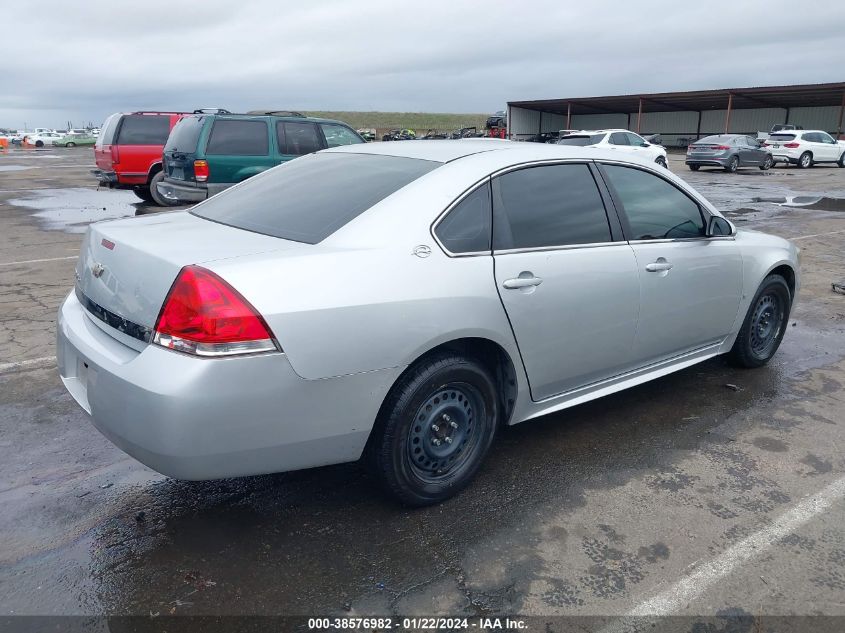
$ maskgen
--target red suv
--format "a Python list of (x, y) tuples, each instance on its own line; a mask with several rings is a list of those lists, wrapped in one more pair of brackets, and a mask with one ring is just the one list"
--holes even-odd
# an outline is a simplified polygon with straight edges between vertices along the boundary
[(171, 129), (185, 113), (173, 112), (133, 112), (112, 114), (105, 122), (94, 148), (97, 169), (91, 171), (101, 184), (111, 188), (130, 189), (143, 201), (164, 206), (171, 204), (159, 194), (156, 185), (163, 178), (162, 167), (162, 153)]

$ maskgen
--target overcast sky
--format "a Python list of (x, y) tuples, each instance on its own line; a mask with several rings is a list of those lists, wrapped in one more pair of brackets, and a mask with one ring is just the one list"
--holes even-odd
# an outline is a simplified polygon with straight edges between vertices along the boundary
[(215, 106), (239, 111), (267, 107), (283, 109), (455, 112), (490, 112), (504, 108), (508, 100), (834, 81), (845, 81), (845, 1), (830, 0), (823, 2), (708, 0), (702, 2), (562, 0), (489, 0), (485, 2), (366, 0), (226, 0), (129, 2), (110, 0), (2, 0), (0, 14), (4, 28), (0, 43), (0, 127), (63, 127), (68, 120), (101, 122), (109, 113), (134, 109), (181, 110)]

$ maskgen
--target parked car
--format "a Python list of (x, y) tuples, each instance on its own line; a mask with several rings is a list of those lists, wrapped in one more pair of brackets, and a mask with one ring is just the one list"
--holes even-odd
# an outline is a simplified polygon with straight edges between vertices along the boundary
[(373, 128), (364, 128), (362, 129), (358, 129), (357, 132), (366, 142), (370, 142), (375, 141), (376, 137), (376, 130)]
[(769, 170), (774, 164), (774, 158), (768, 148), (760, 144), (757, 139), (751, 136), (736, 134), (708, 136), (696, 141), (688, 146), (685, 163), (691, 170), (696, 171), (703, 166), (716, 166), (732, 173), (741, 167), (750, 166), (755, 166), (762, 170)]
[(184, 212), (95, 223), (89, 226), (76, 268), (76, 285), (58, 314), (57, 362), (64, 385), (108, 439), (149, 466), (176, 479), (207, 479), (268, 473), (364, 459), (392, 494), (412, 506), (440, 502), (465, 486), (479, 468), (498, 429), (604, 396), (722, 354), (741, 367), (763, 366), (778, 350), (799, 285), (798, 248), (783, 238), (736, 229), (702, 195), (651, 159), (608, 149), (482, 140), (375, 143), (333, 148), (275, 167)]
[(800, 168), (808, 168), (817, 163), (836, 163), (841, 167), (845, 167), (845, 145), (838, 142), (828, 133), (820, 130), (792, 130), (787, 132), (779, 132), (770, 135), (765, 144), (767, 148), (772, 154), (775, 162), (782, 162), (796, 165)]
[(339, 121), (306, 117), (300, 114), (239, 115), (229, 113), (225, 114), (201, 114), (184, 117), (174, 128), (164, 148), (164, 178), (158, 184), (158, 194), (172, 203), (192, 203), (204, 200), (229, 187), (283, 162), (326, 148), (366, 142), (352, 128)]
[(41, 131), (43, 132), (27, 133), (23, 136), (23, 142), (36, 147), (43, 147), (47, 145), (52, 145), (54, 141), (62, 138), (62, 135), (56, 132), (48, 131)]
[(156, 186), (164, 177), (162, 169), (162, 151), (171, 129), (185, 113), (177, 112), (142, 112), (115, 113), (106, 120), (94, 146), (95, 161), (98, 168), (91, 171), (100, 184), (112, 188), (132, 190), (143, 202), (166, 206), (171, 203), (159, 194)]
[(666, 148), (650, 143), (637, 134), (626, 130), (614, 129), (606, 130), (586, 130), (565, 136), (559, 140), (557, 144), (574, 146), (593, 147), (600, 149), (607, 149), (622, 153), (638, 156), (656, 163), (664, 168), (668, 166)]
[(80, 146), (91, 146), (95, 145), (97, 139), (93, 135), (73, 133), (74, 134), (69, 133), (65, 135), (60, 135), (60, 138), (53, 140), (52, 145), (57, 146), (71, 147)]

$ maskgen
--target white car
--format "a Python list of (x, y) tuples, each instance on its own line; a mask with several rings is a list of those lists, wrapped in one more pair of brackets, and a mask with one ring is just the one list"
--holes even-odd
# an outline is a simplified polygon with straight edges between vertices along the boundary
[(637, 134), (627, 130), (619, 129), (608, 129), (606, 130), (584, 130), (570, 134), (561, 138), (557, 143), (563, 145), (593, 147), (608, 149), (635, 155), (644, 159), (649, 159), (663, 167), (667, 167), (667, 153), (664, 147), (650, 143)]
[(790, 163), (796, 165), (800, 168), (807, 168), (816, 163), (836, 163), (841, 167), (845, 167), (845, 145), (836, 141), (829, 133), (819, 130), (789, 130), (771, 134), (765, 144), (770, 150), (775, 162)]
[(38, 147), (42, 147), (52, 145), (54, 141), (62, 139), (63, 135), (56, 132), (49, 131), (49, 132), (32, 133), (26, 134), (25, 138), (27, 143)]

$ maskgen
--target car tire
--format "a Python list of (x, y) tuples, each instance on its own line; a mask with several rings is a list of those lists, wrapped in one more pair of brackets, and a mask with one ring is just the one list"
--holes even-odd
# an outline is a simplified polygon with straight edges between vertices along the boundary
[(72, 142), (67, 142), (69, 143), (66, 143), (65, 147), (70, 148), (77, 146), (76, 145), (76, 144)]
[(151, 180), (149, 185), (149, 189), (152, 202), (153, 202), (159, 206), (164, 206), (164, 207), (176, 205), (178, 203), (170, 201), (159, 194), (157, 187), (157, 184), (161, 182), (164, 178), (164, 171), (158, 171)]
[(843, 152), (843, 153), (840, 157), (839, 162), (838, 160), (837, 165), (841, 168), (845, 168), (845, 152)]
[(139, 198), (143, 201), (150, 204), (154, 203), (150, 189), (148, 186), (137, 186), (132, 189), (133, 193)]
[(35, 147), (40, 148), (44, 147), (44, 145), (43, 141), (39, 140), (38, 139), (35, 143)]
[(760, 167), (761, 170), (766, 171), (770, 169), (774, 166), (774, 162), (772, 157), (770, 156), (771, 155), (767, 156), (763, 163)]
[(689, 169), (692, 171), (697, 171), (700, 169), (700, 165), (688, 165)]
[(732, 173), (736, 173), (739, 167), (739, 159), (737, 156), (733, 156), (725, 167), (725, 171)]
[(788, 285), (782, 276), (775, 274), (765, 278), (751, 302), (737, 338), (727, 356), (728, 361), (735, 366), (750, 368), (760, 367), (766, 364), (776, 352), (781, 342), (787, 326), (792, 302), (791, 292)]
[(797, 167), (804, 169), (811, 167), (813, 165), (812, 154), (809, 152), (804, 152), (799, 158), (797, 162)]
[(450, 352), (443, 352), (425, 359), (407, 371), (392, 388), (382, 407), (368, 443), (367, 458), (371, 470), (391, 496), (408, 506), (423, 506), (441, 502), (463, 489), (475, 475), (491, 445), (498, 425), (499, 407), (494, 380), (487, 369), (476, 360)]
[(664, 168), (668, 168), (667, 162), (665, 158), (663, 156), (659, 156), (655, 159), (655, 163)]

